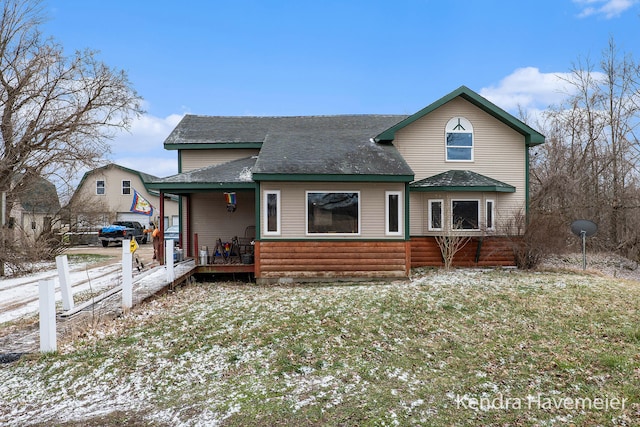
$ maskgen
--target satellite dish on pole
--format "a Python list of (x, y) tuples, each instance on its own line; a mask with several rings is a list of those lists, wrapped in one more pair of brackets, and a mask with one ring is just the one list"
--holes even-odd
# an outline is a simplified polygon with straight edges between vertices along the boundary
[(574, 234), (580, 237), (582, 236), (583, 232), (587, 238), (593, 235), (597, 232), (597, 225), (591, 221), (587, 220), (575, 220), (571, 225), (571, 229)]
[(587, 269), (586, 268), (586, 237), (590, 237), (596, 233), (598, 228), (594, 222), (587, 220), (575, 220), (571, 225), (571, 229), (574, 234), (580, 237), (582, 241), (583, 263), (583, 270)]

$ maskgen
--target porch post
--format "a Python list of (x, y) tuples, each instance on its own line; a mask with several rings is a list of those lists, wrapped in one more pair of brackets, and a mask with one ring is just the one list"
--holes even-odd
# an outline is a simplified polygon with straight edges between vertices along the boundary
[(192, 256), (192, 248), (191, 244), (192, 240), (191, 231), (191, 221), (190, 216), (191, 198), (190, 194), (185, 197), (185, 214), (183, 218), (182, 213), (182, 209), (180, 209), (180, 213), (181, 217), (180, 220), (182, 226), (184, 218), (184, 225), (186, 228), (186, 244), (183, 245), (183, 248), (187, 247), (187, 252), (185, 255), (188, 257)]
[[(164, 192), (161, 190), (159, 194), (160, 202), (159, 213), (160, 217), (158, 227), (163, 240), (164, 242)], [(159, 245), (159, 255), (158, 253), (159, 258), (158, 260), (161, 265), (165, 264), (165, 247), (164, 243)]]

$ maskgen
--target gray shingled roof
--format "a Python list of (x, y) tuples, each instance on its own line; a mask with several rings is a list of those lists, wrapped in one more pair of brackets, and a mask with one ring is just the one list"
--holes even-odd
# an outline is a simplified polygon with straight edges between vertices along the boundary
[(515, 187), (495, 179), (467, 170), (451, 170), (411, 183), (410, 188), (414, 191), (480, 191), (503, 192), (515, 192)]
[(375, 143), (371, 138), (404, 119), (406, 115), (348, 115), (330, 116), (242, 117), (198, 116), (186, 115), (165, 141), (165, 145), (175, 149), (193, 149), (205, 144), (209, 147), (216, 144), (261, 143), (261, 149), (253, 171), (254, 174), (266, 174), (289, 175), (297, 174), (314, 175), (390, 175), (413, 176), (413, 171), (391, 143)]
[(184, 144), (209, 144), (255, 142), (263, 142), (265, 138), (273, 127), (277, 127), (282, 118), (278, 117), (225, 116), (185, 115), (165, 141), (163, 145)]
[(316, 116), (295, 118), (285, 128), (274, 130), (266, 139), (262, 147), (254, 172), (259, 174), (385, 175), (413, 175), (413, 171), (392, 144), (373, 142), (372, 137), (401, 120), (405, 116), (383, 115), (352, 115), (348, 116)]
[(22, 209), (35, 214), (52, 214), (58, 212), (61, 207), (55, 185), (49, 181), (41, 177), (32, 177), (31, 179), (20, 183), (15, 190), (18, 195)]
[(252, 156), (217, 165), (209, 166), (178, 174), (158, 180), (164, 184), (216, 184), (220, 185), (231, 184), (253, 184), (251, 169), (255, 166), (257, 156)]

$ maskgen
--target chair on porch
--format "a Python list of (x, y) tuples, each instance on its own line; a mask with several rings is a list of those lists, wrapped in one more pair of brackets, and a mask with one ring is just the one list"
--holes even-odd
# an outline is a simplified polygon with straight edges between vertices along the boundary
[(216, 260), (220, 260), (222, 264), (226, 263), (227, 257), (225, 251), (224, 244), (223, 246), (222, 241), (219, 237), (216, 242), (211, 258), (212, 258), (212, 264), (216, 264)]
[(227, 255), (227, 259), (229, 263), (239, 263), (241, 262), (241, 258), (239, 241), (237, 236), (234, 236), (230, 244), (230, 246)]
[(238, 243), (240, 250), (240, 254), (253, 254), (253, 243), (255, 239), (255, 226), (247, 226), (244, 233), (244, 237), (238, 238)]

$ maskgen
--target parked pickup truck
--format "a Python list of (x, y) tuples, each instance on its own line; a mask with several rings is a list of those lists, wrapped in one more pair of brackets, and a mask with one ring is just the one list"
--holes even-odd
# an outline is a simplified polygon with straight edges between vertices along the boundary
[(124, 239), (130, 240), (134, 238), (140, 243), (147, 243), (147, 235), (144, 231), (144, 227), (139, 222), (133, 221), (116, 221), (110, 225), (102, 228), (98, 233), (98, 237), (101, 242), (103, 247), (107, 247), (110, 242), (118, 242), (121, 244)]

